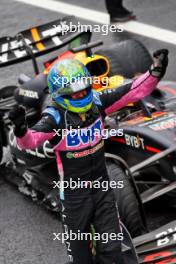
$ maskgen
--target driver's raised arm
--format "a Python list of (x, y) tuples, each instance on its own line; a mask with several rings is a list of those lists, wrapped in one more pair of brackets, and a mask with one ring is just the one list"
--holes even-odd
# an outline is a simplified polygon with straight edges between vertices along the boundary
[(154, 61), (151, 67), (147, 72), (136, 79), (134, 81), (130, 83), (117, 88), (118, 89), (105, 90), (99, 93), (94, 93), (95, 98), (95, 102), (104, 113), (106, 115), (107, 115), (120, 109), (130, 103), (136, 102), (148, 95), (154, 90), (157, 84), (164, 75), (165, 74), (168, 63), (168, 50), (164, 49), (156, 51), (153, 55), (153, 61)]
[(29, 128), (28, 128), (26, 120), (25, 110), (23, 106), (17, 106), (16, 108), (10, 111), (9, 115), (9, 119), (13, 122), (14, 126), (14, 133), (17, 139), (17, 143), (20, 148), (25, 149), (33, 149), (38, 147), (42, 145), (45, 141), (50, 140), (56, 135), (55, 131), (54, 129), (59, 126), (60, 120), (60, 115), (58, 111), (55, 111), (53, 107), (49, 107), (44, 110), (42, 114), (41, 118), (33, 127)]

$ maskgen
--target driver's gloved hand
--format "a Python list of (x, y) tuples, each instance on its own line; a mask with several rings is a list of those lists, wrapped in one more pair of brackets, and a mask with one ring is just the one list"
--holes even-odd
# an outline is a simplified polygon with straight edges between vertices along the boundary
[(168, 57), (169, 51), (166, 49), (162, 49), (155, 51), (153, 55), (153, 63), (149, 71), (150, 71), (151, 75), (159, 78), (160, 79), (164, 76), (168, 65)]
[(10, 111), (8, 116), (11, 121), (14, 125), (14, 132), (15, 136), (19, 137), (23, 137), (25, 134), (27, 130), (27, 126), (26, 119), (25, 109), (24, 107), (19, 105), (20, 106), (16, 106), (11, 110)]

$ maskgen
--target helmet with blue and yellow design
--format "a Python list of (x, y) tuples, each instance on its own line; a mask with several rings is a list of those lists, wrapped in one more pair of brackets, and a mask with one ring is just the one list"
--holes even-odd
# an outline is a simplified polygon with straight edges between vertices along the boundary
[(92, 82), (92, 78), (88, 70), (84, 64), (79, 61), (75, 59), (63, 59), (53, 64), (53, 65), (49, 71), (47, 78), (48, 85), (49, 91), (54, 101), (61, 106), (66, 109), (73, 112), (78, 113), (85, 113), (91, 108), (93, 99), (93, 94), (91, 86)]

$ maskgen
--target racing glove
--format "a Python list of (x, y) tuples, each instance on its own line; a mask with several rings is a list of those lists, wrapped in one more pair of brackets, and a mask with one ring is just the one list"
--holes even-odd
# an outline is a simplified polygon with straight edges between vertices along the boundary
[(162, 49), (155, 51), (153, 55), (153, 63), (150, 69), (150, 71), (149, 69), (151, 75), (160, 79), (164, 76), (168, 65), (168, 57), (169, 51), (166, 49)]
[(16, 106), (11, 110), (10, 111), (8, 116), (11, 121), (14, 125), (14, 133), (16, 137), (23, 137), (27, 131), (27, 124), (26, 119), (25, 108), (22, 106)]

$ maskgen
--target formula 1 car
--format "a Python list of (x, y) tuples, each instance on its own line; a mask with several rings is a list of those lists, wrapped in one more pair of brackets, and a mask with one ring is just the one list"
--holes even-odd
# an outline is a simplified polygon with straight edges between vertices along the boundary
[(123, 233), (122, 252), (123, 256), (124, 264), (162, 264), (167, 263), (169, 264), (176, 263), (176, 241), (175, 237), (176, 231), (176, 221), (172, 221), (172, 222), (161, 227), (149, 233), (139, 236), (132, 240), (128, 232), (123, 224), (121, 222), (121, 226)]
[(165, 263), (172, 264), (176, 263), (176, 245), (175, 236), (176, 228), (175, 230), (176, 225), (176, 221), (172, 222), (159, 228), (154, 231), (135, 238), (133, 241), (137, 254), (138, 254), (139, 264), (163, 264)]
[[(142, 44), (134, 40), (128, 40), (93, 53), (92, 49), (102, 44), (102, 42), (90, 42), (92, 32), (75, 32), (70, 29), (62, 31), (63, 26), (68, 28), (72, 20), (74, 24), (75, 17), (67, 17), (19, 33), (14, 37), (6, 37), (0, 38), (0, 67), (11, 65), (31, 58), (36, 76), (32, 78), (22, 73), (18, 78), (19, 86), (8, 86), (0, 89), (0, 160), (2, 156), (4, 147), (9, 146), (11, 157), (0, 166), (5, 179), (18, 186), (19, 191), (29, 196), (34, 200), (57, 212), (60, 212), (60, 202), (58, 196), (58, 189), (53, 189), (53, 182), (59, 180), (54, 154), (50, 143), (46, 141), (41, 147), (33, 150), (22, 150), (18, 147), (8, 115), (8, 111), (17, 104), (23, 104), (26, 108), (28, 125), (31, 126), (39, 120), (41, 113), (50, 100), (46, 80), (47, 73), (53, 63), (63, 58), (73, 57), (78, 59), (86, 65), (92, 76), (99, 78), (99, 84), (92, 87), (100, 92), (105, 89), (109, 92), (113, 89), (117, 89), (122, 84), (128, 83), (135, 76), (146, 71), (152, 63), (151, 56)], [(174, 195), (175, 183), (175, 137), (174, 133), (175, 125), (175, 114), (174, 109), (175, 101), (173, 84), (169, 82), (169, 87), (161, 85), (150, 96), (135, 104), (129, 105), (106, 119), (107, 127), (112, 128), (122, 127), (124, 131), (123, 137), (113, 137), (106, 140), (107, 167), (111, 179), (124, 181), (125, 188), (120, 192), (116, 193), (121, 218), (133, 236), (137, 236), (146, 231), (146, 224), (143, 204), (163, 194)], [(68, 49), (60, 54), (49, 59), (45, 62), (43, 72), (39, 73), (36, 57), (55, 51), (68, 45)], [(112, 86), (111, 78), (116, 80)], [(50, 173), (48, 178), (48, 170)]]

